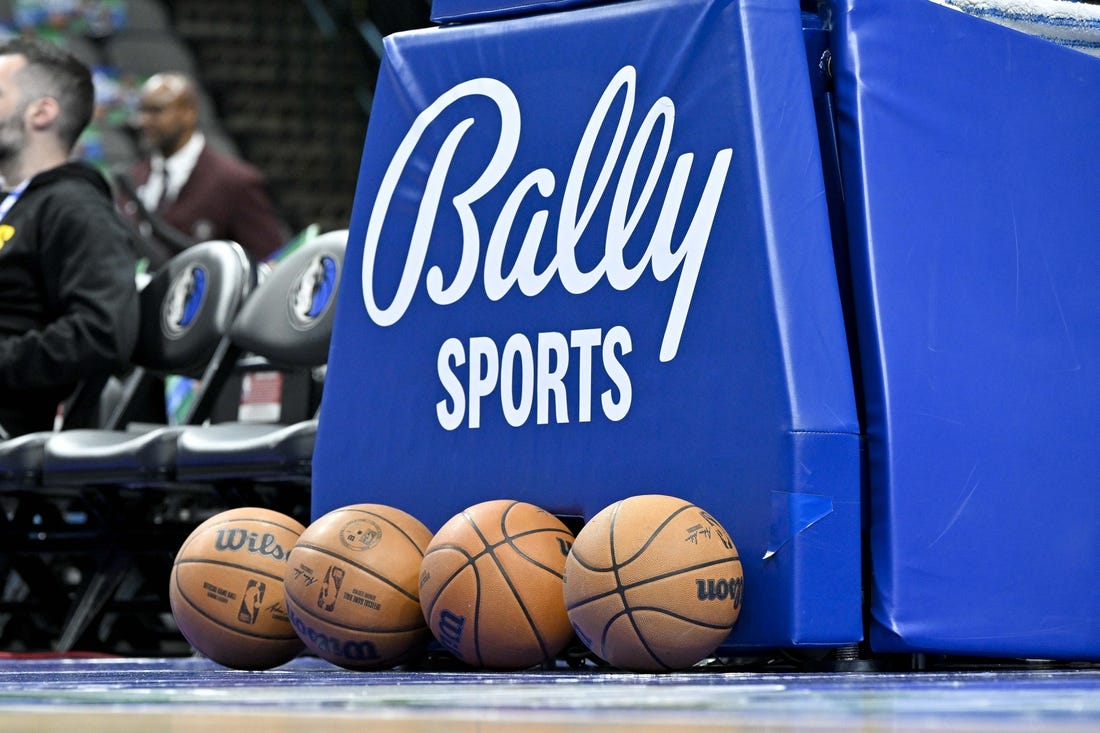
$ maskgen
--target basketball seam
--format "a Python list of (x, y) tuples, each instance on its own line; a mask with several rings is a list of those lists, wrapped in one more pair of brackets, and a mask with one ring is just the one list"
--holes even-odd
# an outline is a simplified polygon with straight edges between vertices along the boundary
[(732, 628), (732, 625), (711, 623), (689, 617), (660, 606), (636, 606), (629, 609), (633, 612), (638, 612), (645, 611), (658, 613), (673, 619), (701, 627), (716, 630), (727, 630)]
[[(616, 548), (614, 540), (614, 533), (616, 521), (624, 500), (616, 504), (609, 521), (609, 533), (611, 561), (613, 567), (616, 589), (616, 594), (619, 598), (628, 621), (634, 631), (636, 637), (653, 660), (667, 670), (671, 669), (656, 654), (650, 646), (649, 642), (642, 634), (626, 598), (626, 589), (621, 581), (620, 570), (626, 565), (641, 556), (658, 535), (674, 518), (693, 505), (688, 503), (668, 515), (635, 553), (621, 564), (616, 561)], [(610, 620), (604, 630), (602, 637), (602, 648), (606, 649), (606, 640), (611, 624)], [(671, 578), (681, 573), (677, 572), (670, 575)]]
[[(463, 548), (451, 545), (444, 545), (437, 547), (431, 547), (425, 556), (425, 562), (430, 555), (439, 550), (446, 549), (453, 549), (468, 557), (466, 561), (439, 586), (432, 599), (430, 607), (426, 608), (424, 615), (431, 627), (430, 619), (434, 613), (435, 606), (445, 590), (467, 567), (471, 568), (474, 574), (475, 586), (475, 593), (473, 609), (473, 621), (475, 641), (475, 651), (478, 655), (478, 664), (480, 664), (480, 655), (477, 644), (477, 622), (479, 614), (481, 589), (480, 578), (480, 573), (475, 563), (472, 562), (469, 553)], [(457, 656), (457, 650), (450, 650)]]
[[(478, 575), (478, 580), (473, 629), (474, 637), (474, 649), (479, 667), (485, 665), (481, 651), (480, 638), (480, 604), (481, 600), (480, 575)], [(469, 515), (467, 511), (463, 511), (462, 516), (482, 542), (485, 552), (478, 555), (478, 559), (486, 554), (492, 557), (491, 549), (488, 542), (475, 521)], [(518, 502), (513, 501), (501, 512), (503, 526), (504, 517)], [(476, 568), (476, 558), (470, 560), (472, 566)]]
[[(564, 535), (569, 537), (575, 539), (571, 533), (557, 529), (540, 530), (542, 529), (528, 532), (523, 535), (510, 538), (506, 541), (518, 555), (535, 567), (542, 569), (560, 579), (564, 577), (564, 572), (559, 572), (526, 553), (516, 546), (514, 540), (529, 536), (538, 532), (549, 531)], [(503, 542), (493, 547), (499, 547)]]
[(221, 567), (237, 569), (256, 574), (280, 583), (284, 583), (284, 576), (275, 574), (252, 567), (226, 561), (218, 560), (207, 558), (178, 559), (173, 565), (180, 566), (194, 564), (206, 564)]
[(639, 547), (635, 553), (620, 563), (620, 567), (624, 567), (642, 556), (660, 533), (677, 517), (685, 511), (692, 508), (697, 508), (692, 503), (686, 503), (685, 504), (667, 516), (653, 531), (643, 544)]
[(629, 584), (622, 584), (617, 573), (617, 568), (605, 569), (585, 568), (598, 572), (615, 572), (616, 585), (614, 589), (580, 599), (567, 607), (567, 610), (572, 610), (593, 601), (600, 600), (613, 595), (624, 596), (626, 592), (645, 585), (655, 581), (665, 580), (686, 573), (694, 572), (728, 562), (736, 562), (740, 564), (739, 557), (723, 558), (682, 568), (659, 575), (655, 575)]
[[(520, 594), (520, 590), (506, 571), (502, 562), (494, 552), (489, 552), (490, 556), (510, 589), (540, 647), (542, 661), (546, 661), (550, 657), (548, 645)], [(535, 530), (528, 530), (514, 537), (508, 533), (506, 525), (508, 514), (521, 502), (514, 502), (502, 512), (500, 520), (500, 527), (504, 542), (493, 546), (494, 550), (506, 542), (510, 548), (522, 557), (530, 559), (515, 546), (515, 540), (547, 529), (554, 530), (558, 528), (539, 528)], [(560, 579), (563, 575), (551, 572)]]
[[(434, 606), (445, 589), (466, 567), (472, 566), (469, 553), (465, 549), (455, 545), (441, 545), (441, 546), (429, 548), (429, 551), (425, 555), (422, 566), (429, 561), (430, 556), (436, 552), (442, 550), (454, 550), (467, 557), (466, 561), (462, 564), (445, 580), (441, 583), (428, 607), (425, 607), (425, 615), (429, 617), (434, 610)], [(477, 572), (475, 567), (475, 576)], [(423, 608), (423, 599), (421, 602)]]
[(607, 646), (607, 637), (615, 620), (625, 615), (633, 630), (636, 637), (646, 652), (655, 662), (667, 671), (672, 669), (669, 665), (665, 664), (663, 660), (657, 656), (642, 633), (633, 617), (632, 610), (626, 606), (624, 601), (624, 609), (610, 617), (604, 627), (601, 637), (601, 648), (606, 650)]

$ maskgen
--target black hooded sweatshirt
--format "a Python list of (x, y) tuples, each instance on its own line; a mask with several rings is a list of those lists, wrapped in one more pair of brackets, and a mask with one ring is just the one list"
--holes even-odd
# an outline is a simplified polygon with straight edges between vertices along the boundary
[[(71, 162), (35, 175), (0, 221), (0, 425), (10, 436), (51, 428), (58, 406), (82, 379), (110, 374), (127, 366), (137, 338), (139, 320), (135, 273), (135, 246), (130, 229), (118, 217), (108, 184), (97, 170), (84, 162)], [(8, 194), (0, 191), (0, 202)]]

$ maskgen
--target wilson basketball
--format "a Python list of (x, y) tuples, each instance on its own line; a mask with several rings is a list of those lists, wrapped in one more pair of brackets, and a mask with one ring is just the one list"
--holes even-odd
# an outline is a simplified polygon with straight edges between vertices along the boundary
[(728, 636), (741, 610), (743, 574), (737, 550), (728, 533), (710, 514), (686, 500), (662, 495), (642, 495), (617, 502), (597, 514), (579, 531), (564, 570), (564, 595), (568, 616), (579, 638), (596, 655), (616, 667), (637, 671), (665, 671), (689, 667), (712, 653)]
[(304, 531), (293, 549), (285, 580), (287, 606), (292, 625), (307, 647), (321, 657), (344, 668), (365, 670), (392, 667), (420, 654), (432, 638), (421, 613), (417, 585), (421, 562), (432, 534), (418, 519), (394, 507), (377, 504), (358, 504), (336, 509), (317, 519)]
[(217, 514), (195, 528), (177, 553), (170, 576), (170, 605), (178, 628), (190, 644), (203, 655), (226, 667), (248, 670), (268, 669), (290, 661), (303, 650), (303, 645), (291, 626), (284, 604), (283, 581), (288, 555), (304, 527), (289, 516), (263, 508), (237, 508)]
[(419, 591), (424, 614), (436, 639), (457, 658), (472, 666), (501, 669), (524, 669), (553, 659), (573, 637), (563, 602), (561, 577), (574, 534), (558, 519), (541, 508), (514, 500), (495, 500), (474, 505), (449, 520), (434, 536), (422, 563)]

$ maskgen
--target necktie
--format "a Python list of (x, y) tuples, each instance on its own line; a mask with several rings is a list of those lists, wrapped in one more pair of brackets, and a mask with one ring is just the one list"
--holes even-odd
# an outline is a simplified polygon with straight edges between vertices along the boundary
[(150, 175), (142, 191), (142, 202), (148, 211), (155, 212), (160, 210), (166, 202), (167, 184), (167, 175), (163, 165), (153, 165)]

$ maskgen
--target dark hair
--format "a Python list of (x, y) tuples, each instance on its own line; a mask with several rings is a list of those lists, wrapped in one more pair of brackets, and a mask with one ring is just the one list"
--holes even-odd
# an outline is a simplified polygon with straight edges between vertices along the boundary
[(17, 73), (16, 79), (26, 103), (41, 97), (53, 97), (59, 104), (58, 130), (60, 137), (70, 149), (91, 120), (94, 108), (94, 89), (90, 70), (85, 64), (55, 43), (31, 38), (17, 38), (0, 44), (0, 55), (22, 55), (27, 59), (27, 65)]

